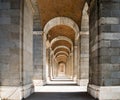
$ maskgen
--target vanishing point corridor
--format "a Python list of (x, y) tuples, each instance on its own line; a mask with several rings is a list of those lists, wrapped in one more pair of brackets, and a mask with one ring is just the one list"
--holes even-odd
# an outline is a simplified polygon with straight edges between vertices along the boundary
[(0, 0), (0, 100), (96, 100), (120, 100), (120, 0)]

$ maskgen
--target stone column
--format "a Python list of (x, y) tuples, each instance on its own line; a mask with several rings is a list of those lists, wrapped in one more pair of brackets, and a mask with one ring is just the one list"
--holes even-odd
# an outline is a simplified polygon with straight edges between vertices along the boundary
[(66, 65), (66, 74), (70, 79), (72, 75), (73, 77), (72, 73), (73, 75), (72, 70), (73, 72), (72, 64), (71, 60), (72, 62), (71, 58), (71, 54), (69, 54)]
[(115, 100), (120, 99), (120, 76), (120, 0), (92, 0), (89, 10), (90, 32), (90, 79), (88, 88), (88, 92), (93, 96), (96, 98), (99, 98), (99, 100)]
[[(78, 46), (76, 45), (77, 43), (75, 44), (73, 52), (74, 52), (74, 66), (73, 66), (73, 71), (74, 71), (74, 81), (76, 81), (77, 80), (77, 69), (79, 65), (78, 65)], [(76, 41), (77, 42), (77, 41)]]
[(70, 61), (69, 65), (70, 63), (69, 68), (69, 74), (71, 78), (74, 78), (74, 62), (73, 58), (74, 60), (73, 52), (73, 50), (70, 54)]
[(0, 3), (0, 91), (0, 99), (19, 100), (28, 96), (33, 92), (32, 78), (33, 72), (33, 46), (32, 48), (33, 42), (33, 37), (32, 33), (33, 27), (33, 14), (32, 9), (31, 2), (30, 2), (26, 0), (5, 0), (7, 1), (1, 0)]
[(54, 79), (53, 78), (52, 72), (53, 74), (52, 69), (54, 56), (53, 51), (50, 51), (50, 62), (49, 71), (49, 75), (50, 79)]
[(51, 51), (49, 47), (46, 52), (47, 58), (47, 63), (48, 69), (47, 74), (47, 78), (50, 82), (50, 73), (51, 61)]
[(57, 75), (57, 67), (59, 66), (54, 60), (53, 64), (54, 62), (54, 67), (53, 65), (54, 71), (54, 79)]
[(70, 77), (70, 56), (69, 54), (66, 64), (66, 76), (69, 77)]
[(54, 58), (52, 58), (52, 73), (54, 79), (56, 75), (56, 62)]
[(80, 55), (79, 59), (80, 57), (79, 62), (80, 66), (79, 67), (79, 75), (78, 84), (81, 86), (87, 86), (88, 85), (89, 71), (89, 35), (87, 31), (87, 33), (85, 32), (80, 32), (80, 49), (79, 47), (80, 50), (79, 56)]
[(44, 31), (43, 36), (43, 48), (42, 46), (43, 50), (43, 76), (44, 84), (45, 84), (49, 81), (48, 76), (48, 69), (49, 65), (48, 64), (49, 50), (49, 43), (50, 42), (46, 41), (46, 33)]
[(33, 78), (34, 86), (40, 86), (44, 84), (43, 79), (43, 35), (42, 37), (43, 32), (41, 31), (34, 31), (33, 34), (33, 61), (34, 71)]

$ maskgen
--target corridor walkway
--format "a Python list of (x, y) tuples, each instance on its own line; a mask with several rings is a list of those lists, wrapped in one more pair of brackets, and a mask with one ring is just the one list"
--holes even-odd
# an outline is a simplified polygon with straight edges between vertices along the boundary
[(51, 93), (47, 92), (49, 93), (35, 93), (33, 94), (29, 97), (24, 100), (95, 100), (95, 99), (91, 97), (88, 93), (84, 92), (69, 93), (66, 92), (66, 93), (61, 92), (63, 93)]
[(70, 92), (68, 93), (73, 92), (87, 92), (87, 86), (78, 86), (76, 82), (75, 81), (64, 76), (60, 77), (57, 77), (47, 82), (47, 84), (43, 86), (36, 86), (34, 90), (36, 92), (49, 92), (47, 93), (52, 92)]
[(36, 86), (34, 91), (36, 92), (34, 93), (29, 97), (24, 100), (96, 100), (90, 96), (87, 92), (87, 86), (81, 86), (77, 85), (77, 83), (73, 80), (65, 76), (61, 76), (57, 77), (51, 80), (44, 86)]

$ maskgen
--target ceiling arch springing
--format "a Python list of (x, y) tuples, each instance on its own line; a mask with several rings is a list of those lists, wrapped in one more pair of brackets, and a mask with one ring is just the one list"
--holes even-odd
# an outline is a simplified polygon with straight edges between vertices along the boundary
[(63, 51), (69, 54), (70, 52), (69, 53), (68, 49), (64, 48), (59, 48), (54, 51), (54, 55), (59, 52), (62, 51)]
[(71, 49), (71, 45), (68, 41), (64, 40), (58, 40), (60, 41), (56, 41), (51, 47), (53, 51), (57, 46), (65, 46)]

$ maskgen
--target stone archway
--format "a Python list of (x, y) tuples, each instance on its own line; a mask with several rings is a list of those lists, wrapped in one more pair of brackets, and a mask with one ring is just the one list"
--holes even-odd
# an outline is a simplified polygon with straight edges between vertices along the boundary
[[(49, 41), (49, 45), (50, 45), (48, 49), (50, 53), (50, 55), (46, 56), (50, 59), (50, 63), (52, 63), (48, 66), (50, 67), (50, 66), (54, 67), (52, 69), (56, 66), (56, 67), (60, 65), (58, 64), (53, 64), (53, 61), (59, 60), (58, 59), (60, 60), (55, 63), (58, 63), (62, 62), (66, 63), (66, 66), (71, 66), (69, 67), (64, 69), (68, 69), (70, 70), (69, 75), (66, 75), (73, 78), (74, 76), (74, 71), (75, 73), (73, 66), (74, 68), (73, 58), (77, 55), (74, 55), (74, 49), (75, 41), (79, 34), (79, 29), (77, 25), (74, 21), (69, 18), (65, 17), (57, 17), (55, 18), (51, 20), (45, 25), (44, 30), (44, 31), (47, 41)], [(54, 60), (54, 58), (58, 58), (56, 59)], [(49, 75), (51, 75), (50, 73), (48, 76), (50, 77)], [(65, 59), (67, 60), (62, 60)], [(69, 63), (68, 61), (69, 59)], [(50, 72), (52, 72), (51, 70)], [(56, 33), (58, 34), (55, 34)], [(48, 69), (49, 71), (49, 68)]]

